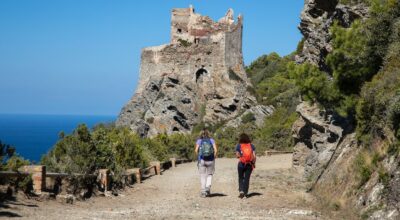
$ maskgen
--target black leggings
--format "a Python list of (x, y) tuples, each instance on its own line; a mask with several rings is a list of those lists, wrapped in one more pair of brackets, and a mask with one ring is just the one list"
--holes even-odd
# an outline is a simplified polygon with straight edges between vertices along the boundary
[(243, 192), (246, 194), (248, 193), (250, 178), (251, 172), (252, 174), (252, 169), (253, 169), (251, 164), (242, 164), (240, 161), (238, 164), (238, 172), (239, 188), (239, 192)]

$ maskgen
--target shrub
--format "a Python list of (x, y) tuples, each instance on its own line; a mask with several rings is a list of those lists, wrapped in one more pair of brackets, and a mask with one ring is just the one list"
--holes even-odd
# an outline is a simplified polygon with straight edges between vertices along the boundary
[(379, 66), (376, 66), (366, 48), (367, 42), (366, 31), (361, 21), (357, 20), (352, 24), (350, 28), (344, 28), (335, 23), (331, 29), (332, 35), (332, 45), (334, 49), (326, 58), (328, 66), (331, 68), (335, 82), (339, 90), (346, 95), (359, 93), (360, 89), (364, 82), (370, 79), (378, 70)]
[(317, 67), (311, 64), (307, 63), (297, 65), (293, 63), (288, 63), (288, 69), (290, 76), (294, 79), (297, 86), (301, 93), (304, 100), (312, 102), (317, 102), (328, 108), (334, 108), (338, 104), (342, 98), (340, 93), (332, 80), (328, 76), (325, 72), (320, 71)]
[(264, 125), (259, 129), (254, 132), (254, 142), (258, 147), (257, 152), (264, 153), (267, 149), (286, 150), (293, 148), (293, 140), (291, 136), (293, 123), (297, 120), (298, 117), (296, 112), (280, 107), (282, 108), (277, 108), (273, 114), (265, 119)]
[(256, 119), (253, 113), (251, 112), (249, 112), (241, 116), (242, 123), (249, 123), (255, 121)]
[(125, 168), (142, 167), (146, 165), (147, 161), (143, 153), (143, 144), (141, 139), (127, 128), (118, 128), (102, 126), (97, 126), (91, 133), (85, 125), (79, 125), (72, 133), (59, 140), (49, 153), (42, 158), (42, 164), (47, 165), (48, 169), (56, 172), (77, 173), (90, 174), (98, 169), (105, 168), (112, 169), (118, 176)]
[(25, 159), (17, 154), (16, 151), (15, 147), (12, 146), (1, 142), (1, 139), (0, 142), (0, 171), (2, 170), (6, 170), (17, 171), (19, 167), (30, 164), (30, 161)]
[(278, 54), (272, 52), (271, 54), (262, 56), (252, 63), (250, 66), (246, 67), (246, 71), (253, 84), (251, 91), (256, 97), (259, 102), (266, 105), (281, 106), (293, 108), (299, 103), (298, 96), (299, 98), (299, 92), (295, 84), (295, 80), (289, 76), (288, 64), (294, 60), (294, 54), (289, 55), (281, 58)]
[(373, 171), (371, 166), (366, 159), (366, 157), (365, 153), (359, 153), (355, 159), (354, 163), (354, 167), (357, 172), (359, 181), (358, 185), (360, 187), (366, 183), (369, 179)]
[(388, 135), (383, 132), (392, 130), (395, 135), (398, 134), (399, 126), (399, 112), (398, 108), (400, 99), (400, 65), (398, 64), (400, 60), (400, 56), (396, 58), (393, 58), (386, 63), (384, 70), (377, 74), (371, 82), (366, 83), (361, 92), (361, 98), (357, 105), (356, 111), (357, 121), (357, 133), (358, 137), (363, 143), (368, 144), (370, 139), (376, 137), (383, 138)]

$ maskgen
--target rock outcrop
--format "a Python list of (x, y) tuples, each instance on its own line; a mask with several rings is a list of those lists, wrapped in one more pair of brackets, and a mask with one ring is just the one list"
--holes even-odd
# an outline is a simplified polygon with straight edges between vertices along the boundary
[(300, 103), (295, 110), (299, 113), (300, 117), (293, 125), (293, 136), (295, 143), (293, 158), (293, 166), (301, 172), (304, 172), (304, 178), (310, 180), (316, 180), (322, 173), (331, 160), (343, 136), (343, 132), (348, 125), (344, 120), (337, 116), (333, 115), (321, 110), (315, 105), (311, 105), (305, 102)]
[(186, 133), (190, 132), (194, 125), (200, 122), (211, 123), (233, 119), (248, 109), (256, 102), (254, 97), (246, 90), (250, 85), (245, 73), (242, 55), (242, 26), (243, 18), (239, 15), (235, 23), (233, 16), (233, 12), (230, 8), (225, 16), (216, 22), (205, 16), (195, 13), (191, 6), (190, 8), (180, 8), (172, 10), (171, 25), (171, 42), (166, 45), (144, 48), (141, 55), (140, 80), (136, 91), (132, 98), (123, 108), (116, 122), (117, 126), (128, 126), (142, 136), (153, 136), (159, 133), (172, 133), (177, 132)]
[(321, 70), (328, 70), (325, 60), (328, 53), (332, 51), (331, 38), (329, 30), (336, 20), (340, 26), (349, 27), (355, 19), (367, 17), (368, 11), (368, 7), (362, 4), (353, 5), (351, 6), (340, 4), (339, 5), (338, 0), (326, 1), (328, 0), (305, 0), (305, 5), (301, 15), (301, 21), (299, 28), (304, 38), (304, 43), (301, 54), (296, 57), (296, 62), (299, 63), (309, 62), (320, 67)]
[(241, 116), (229, 121), (225, 125), (225, 127), (237, 127), (242, 124), (246, 122), (243, 121), (243, 116), (249, 115), (252, 117), (251, 121), (254, 121), (255, 125), (259, 127), (261, 127), (264, 123), (266, 117), (272, 115), (273, 111), (275, 110), (273, 106), (255, 105), (245, 111)]
[(303, 174), (304, 181), (308, 182), (308, 189), (326, 205), (340, 208), (341, 215), (338, 219), (344, 216), (349, 219), (357, 219), (361, 212), (369, 219), (398, 219), (400, 216), (398, 210), (399, 182), (399, 161), (394, 160), (393, 156), (384, 159), (384, 163), (388, 170), (391, 170), (389, 175), (395, 176), (386, 185), (394, 184), (389, 189), (393, 189), (386, 198), (385, 193), (385, 188), (377, 172), (372, 173), (370, 178), (360, 186), (359, 172), (356, 167), (356, 162), (363, 148), (357, 144), (356, 136), (350, 123), (344, 119), (319, 109), (316, 105), (312, 105), (302, 102), (297, 108), (300, 117), (294, 124), (293, 129), (294, 137), (296, 144), (294, 148), (293, 161), (293, 167)]
[[(296, 107), (300, 117), (293, 125), (293, 134), (295, 145), (293, 159), (293, 167), (303, 174), (304, 180), (309, 182), (309, 190), (320, 199), (322, 206), (333, 206), (340, 210), (341, 216), (346, 216), (345, 219), (357, 219), (361, 216), (366, 219), (400, 219), (400, 159), (398, 149), (393, 141), (393, 131), (385, 130), (381, 137), (375, 137), (367, 146), (363, 146), (357, 139), (353, 128), (354, 124), (347, 120), (329, 112), (322, 110), (317, 106), (303, 102)], [(326, 56), (332, 51), (331, 38), (329, 30), (336, 20), (340, 25), (346, 28), (350, 26), (355, 19), (364, 19), (368, 17), (368, 8), (361, 4), (345, 5), (339, 4), (337, 0), (332, 1), (316, 0), (306, 0), (304, 9), (301, 15), (301, 23), (299, 27), (304, 36), (304, 44), (301, 54), (295, 58), (298, 63), (308, 62), (317, 66), (323, 71), (330, 73), (325, 61)]]

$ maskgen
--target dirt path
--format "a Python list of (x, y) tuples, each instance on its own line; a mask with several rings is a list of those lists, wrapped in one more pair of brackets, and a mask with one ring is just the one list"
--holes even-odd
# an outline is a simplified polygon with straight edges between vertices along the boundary
[(196, 164), (192, 163), (182, 164), (176, 168), (165, 171), (162, 176), (154, 176), (148, 179), (144, 183), (135, 185), (130, 189), (125, 190), (118, 197), (98, 197), (82, 202), (76, 202), (72, 205), (60, 203), (56, 201), (49, 201), (41, 202), (29, 200), (24, 200), (7, 204), (7, 211), (15, 213), (25, 219), (115, 219), (198, 219), (202, 218), (215, 219), (321, 219), (322, 217), (311, 209), (313, 201), (310, 195), (305, 192), (303, 185), (296, 173), (290, 170), (291, 164), (291, 155), (274, 155), (276, 156), (258, 158), (257, 167), (252, 175), (250, 189), (250, 198), (242, 199), (238, 198), (237, 186), (236, 159), (218, 159), (212, 187), (212, 197), (206, 198), (200, 198), (199, 193), (200, 184)]

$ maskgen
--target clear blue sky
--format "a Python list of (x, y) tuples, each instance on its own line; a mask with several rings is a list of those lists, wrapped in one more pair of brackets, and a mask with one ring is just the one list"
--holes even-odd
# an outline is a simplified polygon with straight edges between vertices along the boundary
[(261, 55), (275, 51), (284, 56), (294, 50), (301, 36), (297, 28), (303, 1), (299, 0), (217, 0), (144, 0), (140, 1), (126, 0), (66, 0), (62, 1), (46, 0), (0, 0), (0, 113), (113, 115), (117, 115), (122, 107), (130, 98), (135, 90), (138, 79), (141, 48), (169, 43), (170, 12), (173, 7), (188, 7), (191, 3), (198, 13), (209, 16), (215, 20), (223, 16), (229, 8), (234, 8), (235, 19), (240, 12), (244, 16), (243, 49), (245, 63), (248, 64)]

